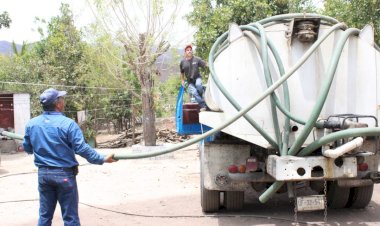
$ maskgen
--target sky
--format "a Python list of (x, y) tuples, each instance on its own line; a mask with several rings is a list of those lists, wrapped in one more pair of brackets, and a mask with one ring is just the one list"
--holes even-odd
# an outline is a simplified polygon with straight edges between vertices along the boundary
[[(39, 24), (35, 22), (36, 16), (49, 22), (52, 17), (59, 15), (59, 10), (61, 3), (67, 3), (69, 4), (74, 16), (74, 21), (77, 28), (80, 28), (89, 24), (95, 20), (94, 16), (87, 4), (87, 0), (0, 0), (0, 13), (7, 11), (12, 21), (9, 28), (4, 28), (0, 29), (0, 41), (6, 40), (10, 42), (14, 41), (19, 44), (23, 43), (23, 41), (30, 43), (40, 40), (40, 35), (37, 30)], [(189, 43), (193, 40), (192, 36), (194, 33), (195, 29), (190, 27), (182, 17), (191, 10), (190, 4), (190, 0), (180, 0), (180, 9), (178, 18), (175, 23), (174, 31), (177, 35), (173, 36), (173, 41), (179, 44)]]

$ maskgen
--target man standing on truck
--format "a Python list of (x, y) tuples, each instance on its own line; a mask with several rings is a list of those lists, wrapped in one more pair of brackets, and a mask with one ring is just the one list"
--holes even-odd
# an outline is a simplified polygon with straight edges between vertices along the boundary
[(193, 51), (192, 46), (193, 45), (189, 44), (185, 46), (185, 54), (183, 58), (180, 63), (180, 70), (181, 76), (180, 74), (181, 82), (182, 86), (185, 87), (185, 76), (188, 84), (188, 90), (189, 92), (199, 105), (202, 111), (206, 110), (206, 104), (203, 98), (203, 93), (204, 91), (202, 83), (201, 75), (199, 69), (199, 67), (205, 68), (207, 65), (207, 63), (198, 57), (193, 56)]
[(116, 162), (113, 158), (114, 154), (104, 155), (100, 154), (87, 144), (79, 127), (73, 120), (63, 115), (66, 91), (58, 91), (50, 87), (40, 95), (40, 101), (44, 111), (41, 115), (34, 118), (29, 121), (26, 128), (23, 145), (24, 150), (29, 154), (34, 154), (34, 160), (35, 164), (38, 168), (38, 187), (40, 199), (39, 217), (38, 226), (51, 226), (57, 200), (60, 204), (64, 225), (79, 226), (80, 222), (78, 212), (78, 192), (76, 178), (78, 171), (78, 163), (74, 154), (80, 155), (92, 164), (99, 164)]

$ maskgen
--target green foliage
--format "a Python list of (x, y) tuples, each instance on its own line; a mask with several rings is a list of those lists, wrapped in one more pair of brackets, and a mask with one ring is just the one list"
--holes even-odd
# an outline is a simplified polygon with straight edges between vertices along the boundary
[[(122, 53), (123, 47), (115, 45), (107, 35), (90, 32), (88, 42), (81, 41), (84, 36), (74, 25), (73, 16), (68, 5), (62, 4), (60, 14), (47, 23), (40, 19), (41, 25), (47, 26), (46, 37), (41, 31), (42, 40), (29, 46), (24, 42), (21, 51), (17, 50), (14, 43), (14, 54), (10, 56), (0, 56), (0, 81), (9, 81), (10, 84), (3, 84), (0, 89), (9, 92), (26, 92), (31, 94), (32, 109), (32, 117), (42, 113), (38, 98), (42, 91), (50, 87), (67, 90), (65, 114), (69, 117), (75, 119), (77, 111), (86, 110), (86, 115), (88, 119), (84, 133), (87, 134), (96, 132), (96, 124), (99, 118), (123, 125), (123, 122), (131, 117), (131, 108), (132, 104), (131, 97), (133, 92), (139, 93), (139, 85), (138, 80), (122, 62), (113, 56)], [(140, 102), (139, 98), (134, 98), (134, 102)], [(95, 87), (106, 87), (101, 89)], [(45, 30), (40, 27), (40, 31)], [(28, 84), (36, 84), (31, 86)]]
[[(129, 69), (123, 61), (118, 59), (122, 57), (121, 53), (124, 51), (122, 47), (115, 44), (109, 35), (105, 34), (97, 28), (97, 23), (87, 29), (87, 39), (90, 43), (86, 49), (85, 54), (87, 60), (88, 58), (88, 73), (81, 77), (80, 82), (88, 85), (89, 86), (102, 86), (120, 88), (115, 90), (101, 91), (103, 95), (98, 95), (100, 94), (98, 90), (93, 94), (96, 101), (92, 101), (86, 106), (97, 105), (89, 108), (94, 109), (104, 106), (102, 112), (98, 113), (98, 117), (111, 121), (119, 128), (125, 125), (125, 121), (130, 119), (132, 110), (140, 105), (140, 85), (137, 77)], [(99, 96), (101, 96), (101, 98), (96, 99)]]
[(25, 54), (27, 50), (28, 46), (28, 44), (24, 41), (21, 47), (21, 49), (22, 50), (18, 51), (16, 43), (13, 40), (12, 44), (12, 48), (13, 54), (20, 56)]
[[(73, 86), (72, 90), (68, 90), (70, 95), (77, 97), (81, 96), (86, 97), (87, 92), (84, 88), (88, 85), (80, 82), (81, 77), (85, 75), (88, 71), (88, 62), (84, 55), (85, 53), (86, 45), (81, 39), (81, 34), (74, 25), (73, 16), (68, 4), (62, 4), (60, 10), (60, 15), (53, 17), (47, 26), (47, 37), (43, 37), (41, 41), (35, 44), (34, 49), (35, 59), (37, 66), (35, 73), (39, 81), (48, 84), (57, 84), (65, 86)], [(66, 102), (66, 108), (69, 117), (74, 118), (76, 110), (82, 110), (87, 98), (72, 98), (68, 98)], [(81, 88), (77, 88), (74, 86), (81, 86)]]
[(190, 24), (198, 28), (198, 30), (195, 35), (195, 43), (197, 47), (197, 53), (202, 59), (207, 59), (212, 45), (219, 36), (228, 30), (229, 24), (233, 22), (242, 25), (250, 23), (274, 15), (292, 12), (313, 12), (316, 10), (313, 6), (311, 0), (276, 0), (272, 1), (260, 0), (193, 0), (192, 3), (194, 11), (187, 15), (187, 19)]
[(96, 135), (95, 126), (95, 119), (92, 115), (88, 114), (90, 115), (86, 115), (86, 120), (82, 123), (81, 123), (80, 127), (83, 132), (84, 139), (88, 142), (92, 139), (94, 139)]
[(8, 12), (6, 11), (5, 11), (1, 14), (0, 15), (0, 30), (3, 27), (9, 28), (12, 21), (9, 16)]
[(341, 21), (346, 23), (350, 27), (355, 27), (361, 29), (367, 24), (372, 24), (375, 30), (375, 42), (380, 46), (380, 0), (357, 0), (353, 1), (341, 0), (325, 0), (323, 14), (333, 17)]
[(0, 81), (7, 82), (11, 83), (2, 83), (0, 90), (7, 92), (23, 92), (31, 94), (31, 111), (33, 116), (37, 115), (42, 111), (40, 105), (38, 101), (38, 97), (44, 87), (36, 86), (30, 86), (29, 83), (38, 83), (42, 82), (36, 76), (35, 72), (38, 67), (36, 63), (36, 58), (32, 51), (27, 48), (19, 53), (12, 56), (0, 56)]
[(67, 4), (62, 4), (61, 9), (61, 16), (53, 17), (48, 26), (48, 36), (36, 45), (36, 49), (38, 56), (48, 68), (43, 78), (59, 84), (72, 85), (77, 85), (77, 79), (87, 70), (86, 66), (86, 62), (83, 62), (83, 54), (85, 46), (84, 42), (81, 41), (81, 35), (74, 25), (73, 20), (73, 16)]
[(157, 117), (164, 117), (171, 116), (175, 115), (176, 97), (177, 99), (178, 92), (181, 84), (180, 83), (179, 76), (177, 75), (173, 75), (169, 77), (167, 81), (163, 83), (159, 83), (158, 86), (155, 91), (156, 95), (155, 96), (155, 101), (156, 107), (155, 105), (156, 113)]

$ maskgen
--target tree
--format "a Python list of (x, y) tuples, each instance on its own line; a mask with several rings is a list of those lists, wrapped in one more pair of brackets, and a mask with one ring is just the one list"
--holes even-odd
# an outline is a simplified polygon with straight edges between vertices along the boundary
[(87, 60), (88, 70), (86, 74), (80, 78), (79, 82), (92, 87), (109, 87), (112, 89), (104, 90), (95, 90), (97, 93), (88, 93), (91, 98), (86, 104), (88, 109), (101, 109), (91, 112), (95, 121), (99, 116), (110, 121), (115, 122), (115, 128), (122, 128), (124, 124), (124, 121), (130, 117), (131, 98), (128, 99), (126, 96), (130, 96), (134, 88), (130, 87), (130, 72), (124, 68), (122, 63), (111, 55), (121, 52), (122, 47), (113, 45), (109, 36), (102, 33), (98, 33), (98, 30), (92, 25), (85, 30), (87, 30), (86, 41), (89, 43), (84, 55)]
[(5, 11), (1, 14), (0, 15), (0, 30), (3, 27), (9, 28), (12, 21), (9, 16), (8, 12), (6, 11)]
[(357, 0), (353, 1), (341, 0), (326, 0), (324, 3), (324, 8), (323, 13), (346, 23), (350, 27), (362, 28), (367, 24), (372, 24), (375, 29), (375, 42), (380, 46), (380, 0)]
[[(135, 126), (135, 120), (137, 115), (141, 115), (141, 89), (138, 79), (129, 68), (127, 64), (122, 60), (123, 58), (124, 47), (121, 45), (115, 45), (111, 36), (99, 28), (99, 24), (96, 23), (86, 27), (86, 39), (90, 46), (86, 51), (89, 59), (89, 73), (84, 77), (82, 79), (86, 80), (86, 83), (92, 86), (102, 86), (120, 88), (109, 90), (107, 96), (103, 95), (98, 101), (104, 106), (103, 111), (94, 112), (99, 116), (114, 124), (117, 132), (121, 131), (125, 128), (128, 129), (132, 126), (132, 138), (134, 138)], [(94, 94), (94, 98), (97, 99), (98, 94)]]
[[(116, 122), (122, 126), (130, 117), (130, 91), (125, 89), (125, 85), (115, 78), (119, 75), (129, 81), (132, 74), (117, 60), (109, 56), (108, 51), (119, 52), (124, 47), (111, 45), (108, 37), (97, 37), (92, 44), (90, 36), (86, 37), (86, 42), (82, 42), (83, 33), (75, 28), (72, 13), (67, 5), (62, 5), (60, 14), (54, 17), (48, 22), (37, 19), (40, 23), (39, 28), (42, 40), (31, 45), (23, 44), (22, 49), (17, 49), (15, 42), (13, 46), (14, 54), (10, 56), (0, 56), (0, 79), (3, 83), (0, 89), (16, 92), (27, 92), (31, 94), (32, 110), (32, 116), (40, 114), (42, 110), (37, 98), (43, 90), (51, 86), (70, 91), (65, 112), (69, 117), (75, 118), (78, 110), (86, 110), (87, 116), (86, 125), (88, 126), (84, 132), (96, 132), (97, 117)], [(105, 51), (104, 45), (110, 47)], [(41, 31), (47, 30), (46, 35)], [(48, 29), (43, 29), (44, 25)], [(46, 86), (42, 84), (50, 84)]]
[(295, 12), (312, 12), (316, 10), (311, 0), (276, 0), (272, 1), (262, 0), (236, 0), (232, 1), (228, 0), (193, 0), (192, 3), (194, 10), (186, 16), (189, 23), (199, 29), (194, 36), (197, 49), (197, 55), (201, 56), (203, 59), (207, 59), (212, 45), (219, 36), (228, 30), (229, 24), (233, 22), (239, 25), (243, 25), (274, 15)]
[(120, 0), (115, 0), (101, 1), (99, 0), (94, 2), (97, 17), (105, 30), (114, 38), (116, 42), (121, 44), (125, 50), (120, 58), (128, 67), (138, 79), (141, 89), (143, 120), (143, 130), (145, 145), (150, 146), (156, 145), (155, 117), (153, 88), (154, 86), (154, 77), (156, 73), (155, 63), (157, 58), (162, 54), (167, 51), (170, 45), (166, 39), (171, 27), (174, 22), (178, 4), (177, 0), (169, 0), (165, 1), (159, 0), (130, 0), (126, 1)]
[(32, 83), (36, 83), (43, 82), (38, 80), (35, 73), (37, 65), (36, 62), (36, 56), (31, 49), (27, 47), (26, 43), (24, 43), (25, 48), (17, 53), (7, 56), (2, 56), (0, 60), (0, 81), (4, 82), (1, 89), (10, 92), (26, 92), (31, 94), (31, 109), (32, 115), (36, 115), (41, 112), (40, 105), (37, 98), (41, 91), (41, 86), (32, 86), (28, 84)]
[(20, 56), (24, 55), (26, 53), (28, 46), (28, 45), (24, 40), (22, 45), (20, 51), (18, 50), (17, 45), (13, 40), (12, 44), (12, 48), (13, 54)]
[(174, 75), (169, 76), (167, 80), (163, 83), (164, 82), (159, 82), (159, 86), (155, 88), (159, 91), (155, 92), (158, 94), (156, 100), (160, 103), (156, 105), (156, 112), (160, 117), (162, 116), (166, 117), (175, 115), (175, 107), (176, 100), (178, 93), (179, 87), (180, 89), (181, 84), (178, 80), (178, 75), (176, 74), (172, 74)]
[(66, 104), (66, 111), (70, 117), (74, 117), (75, 111), (79, 109), (81, 110), (86, 102), (87, 95), (88, 90), (84, 89), (88, 84), (80, 82), (81, 77), (88, 73), (88, 61), (84, 54), (87, 47), (86, 43), (81, 40), (81, 34), (77, 29), (74, 24), (73, 16), (68, 4), (62, 4), (60, 10), (60, 15), (53, 17), (47, 26), (47, 34), (46, 38), (42, 33), (42, 40), (35, 45), (34, 49), (36, 56), (37, 71), (35, 71), (40, 82), (50, 84), (54, 84), (73, 87), (69, 94), (76, 98), (69, 98)]

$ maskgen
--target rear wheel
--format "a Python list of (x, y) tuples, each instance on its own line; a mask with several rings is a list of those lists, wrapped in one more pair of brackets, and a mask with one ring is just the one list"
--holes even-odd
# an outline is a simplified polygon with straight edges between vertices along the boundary
[(220, 192), (218, 191), (205, 189), (202, 185), (201, 192), (201, 201), (202, 211), (205, 212), (214, 212), (219, 210), (220, 204)]
[(244, 200), (244, 191), (225, 191), (224, 194), (224, 206), (225, 206), (227, 210), (239, 210), (243, 208)]
[(203, 160), (204, 150), (204, 146), (200, 144), (200, 150), (199, 148), (200, 156), (200, 164), (201, 162), (200, 169), (200, 178), (201, 198), (201, 203), (202, 211), (205, 212), (215, 212), (219, 210), (220, 206), (220, 191), (213, 190), (209, 190), (204, 187), (204, 176), (203, 163), (202, 165)]
[(350, 188), (344, 187), (339, 187), (336, 181), (329, 183), (327, 194), (327, 203), (329, 208), (335, 209), (344, 208), (348, 202), (349, 198), (350, 190)]
[(373, 193), (374, 186), (372, 183), (372, 185), (360, 187), (355, 187), (351, 188), (350, 193), (349, 201), (348, 202), (347, 207), (355, 208), (360, 209), (360, 208), (364, 208), (368, 205), (371, 200)]

